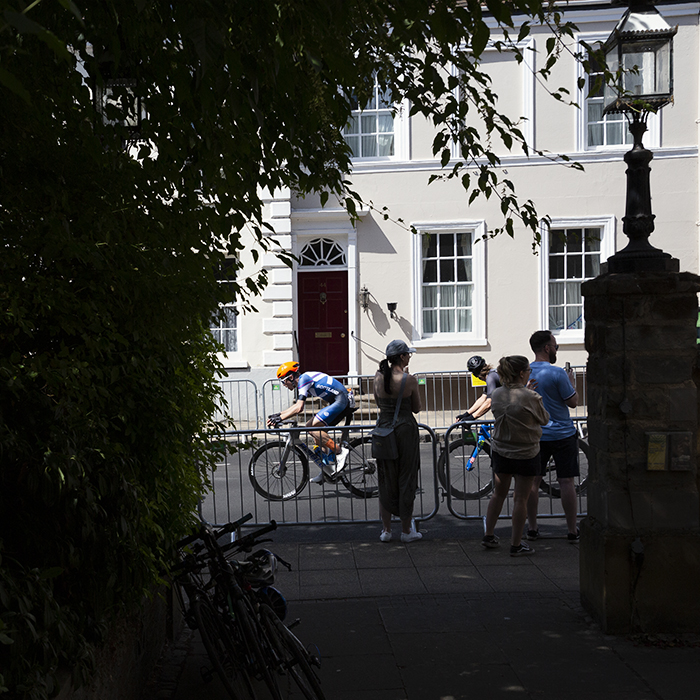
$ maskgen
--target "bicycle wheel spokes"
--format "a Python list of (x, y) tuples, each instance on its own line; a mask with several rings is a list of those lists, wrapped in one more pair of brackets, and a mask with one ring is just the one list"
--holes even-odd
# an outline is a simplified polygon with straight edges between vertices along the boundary
[(285, 459), (285, 442), (271, 442), (257, 450), (252, 457), (249, 467), (249, 478), (256, 492), (268, 499), (278, 501), (291, 499), (298, 495), (304, 488), (308, 482), (308, 460), (296, 447), (288, 451)]
[(343, 470), (341, 474), (341, 481), (351, 493), (361, 498), (370, 498), (378, 495), (378, 485), (377, 464), (371, 453), (371, 438), (369, 436), (352, 441), (349, 446), (349, 453)]
[(254, 690), (242, 656), (240, 652), (240, 646), (231, 636), (219, 613), (207, 597), (197, 597), (192, 603), (192, 612), (203, 643), (214, 669), (219, 676), (226, 691), (233, 700), (255, 700), (257, 696)]
[[(459, 439), (449, 443), (449, 475), (450, 491), (452, 498), (463, 500), (475, 500), (483, 497), (490, 493), (493, 487), (490, 451), (490, 446), (486, 441), (474, 455), (475, 445)], [(443, 451), (438, 462), (438, 475), (443, 487), (447, 488), (446, 471), (446, 457)]]

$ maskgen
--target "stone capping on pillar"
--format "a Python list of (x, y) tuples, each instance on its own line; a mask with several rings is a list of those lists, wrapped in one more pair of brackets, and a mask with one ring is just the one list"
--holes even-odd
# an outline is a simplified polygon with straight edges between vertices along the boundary
[[(700, 279), (695, 273), (660, 272), (608, 273), (583, 283), (582, 292), (585, 298), (585, 345), (589, 354), (587, 369), (589, 460), (587, 515), (581, 525), (581, 596), (583, 604), (608, 633), (645, 632), (700, 632), (700, 507), (698, 475), (698, 386), (700, 379), (696, 325)], [(664, 436), (685, 436), (675, 442), (685, 447), (691, 461), (681, 461), (681, 469), (672, 470), (671, 460), (650, 450), (650, 434), (659, 438), (653, 444), (665, 444)]]

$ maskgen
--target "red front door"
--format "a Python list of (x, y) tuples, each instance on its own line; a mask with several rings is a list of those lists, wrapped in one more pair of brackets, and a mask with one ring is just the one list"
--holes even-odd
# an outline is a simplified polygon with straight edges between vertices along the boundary
[(348, 330), (348, 304), (347, 271), (329, 271), (327, 272), (299, 272), (297, 277), (298, 281), (298, 309), (299, 353), (302, 371), (317, 371), (324, 372), (332, 376), (347, 375), (349, 367)]

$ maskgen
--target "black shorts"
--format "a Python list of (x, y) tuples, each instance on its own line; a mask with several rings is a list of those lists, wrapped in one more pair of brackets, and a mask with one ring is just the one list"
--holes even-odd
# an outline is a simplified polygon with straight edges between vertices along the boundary
[(505, 457), (492, 450), (491, 456), (494, 473), (503, 474), (525, 476), (538, 476), (540, 467), (540, 456), (539, 454), (532, 458), (524, 459), (517, 459)]
[(540, 441), (540, 456), (541, 460), (540, 471), (540, 475), (544, 476), (547, 472), (547, 465), (551, 457), (553, 457), (557, 475), (557, 479), (579, 477), (578, 448), (578, 436), (576, 433), (569, 437), (558, 440), (548, 441)]

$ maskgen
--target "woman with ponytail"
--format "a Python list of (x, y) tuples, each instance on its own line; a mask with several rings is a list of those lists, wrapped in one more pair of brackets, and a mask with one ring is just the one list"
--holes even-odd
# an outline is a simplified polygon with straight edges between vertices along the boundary
[(377, 427), (388, 427), (393, 424), (398, 398), (401, 394), (401, 401), (394, 430), (398, 446), (398, 458), (390, 460), (377, 460), (379, 488), (379, 507), (383, 528), (380, 538), (381, 542), (389, 542), (392, 538), (391, 524), (392, 514), (399, 517), (402, 525), (401, 541), (407, 543), (421, 539), (422, 534), (417, 531), (413, 519), (413, 509), (420, 465), (419, 444), (419, 430), (413, 414), (421, 411), (421, 402), (416, 378), (407, 371), (411, 356), (416, 351), (401, 340), (394, 340), (386, 347), (386, 358), (381, 361), (374, 380), (374, 394), (379, 410)]
[(491, 455), (494, 474), (494, 490), (488, 505), (486, 517), (486, 532), (481, 544), (486, 548), (498, 548), (498, 539), (493, 533), (513, 478), (515, 482), (513, 500), (511, 545), (510, 550), (511, 556), (533, 555), (534, 551), (522, 538), (527, 512), (527, 501), (536, 476), (540, 470), (539, 443), (542, 432), (541, 426), (548, 423), (549, 415), (544, 408), (541, 396), (530, 388), (529, 380), (531, 371), (528, 359), (523, 356), (502, 357), (497, 370), (502, 386), (493, 391), (491, 409), (495, 419)]

